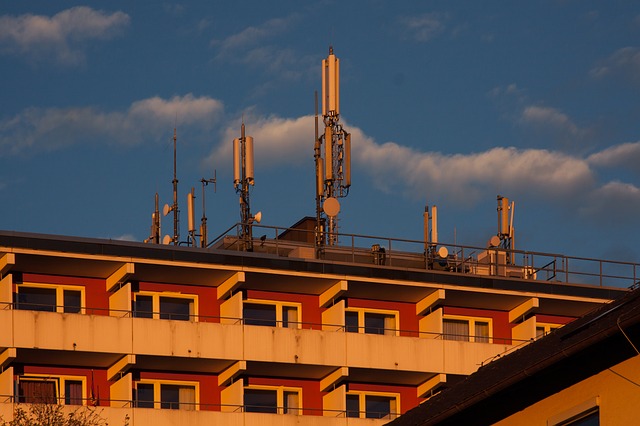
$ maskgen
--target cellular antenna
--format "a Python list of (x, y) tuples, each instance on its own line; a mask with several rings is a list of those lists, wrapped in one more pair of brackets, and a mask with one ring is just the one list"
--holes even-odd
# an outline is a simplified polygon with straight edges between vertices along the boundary
[(233, 150), (234, 188), (239, 195), (241, 223), (240, 238), (242, 240), (244, 250), (249, 251), (253, 251), (252, 227), (254, 222), (260, 222), (261, 216), (260, 212), (253, 216), (250, 209), (250, 194), (249, 187), (255, 185), (254, 172), (253, 137), (245, 135), (245, 125), (243, 120), (241, 126), (241, 137), (233, 140)]
[(340, 106), (339, 73), (339, 60), (334, 54), (330, 45), (328, 58), (322, 60), (322, 114), (325, 127), (323, 135), (318, 136), (318, 130), (316, 130), (316, 139), (314, 147), (314, 154), (316, 169), (316, 206), (317, 210), (316, 241), (319, 248), (324, 244), (335, 245), (338, 239), (337, 224), (337, 215), (340, 209), (340, 205), (337, 199), (347, 196), (351, 185), (351, 137), (339, 122)]
[(160, 244), (160, 236), (161, 232), (160, 225), (159, 199), (157, 191), (155, 197), (155, 209), (152, 215), (152, 222), (150, 236), (143, 242), (148, 243)]
[(173, 202), (172, 207), (165, 203), (163, 210), (164, 216), (167, 216), (169, 212), (173, 212), (174, 222), (174, 229), (173, 238), (169, 237), (168, 235), (164, 237), (163, 241), (164, 245), (173, 242), (174, 246), (179, 244), (179, 218), (178, 195), (177, 163), (177, 132), (176, 127), (174, 127), (173, 142), (173, 181), (172, 179), (173, 187)]

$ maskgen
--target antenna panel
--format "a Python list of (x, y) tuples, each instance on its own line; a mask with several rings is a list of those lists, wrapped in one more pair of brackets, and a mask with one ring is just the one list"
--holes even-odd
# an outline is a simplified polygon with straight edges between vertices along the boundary
[(169, 235), (165, 235), (162, 242), (163, 242), (164, 245), (169, 245), (171, 243), (172, 239)]
[(333, 180), (333, 144), (332, 145), (333, 139), (332, 128), (327, 126), (325, 129), (325, 180)]
[(187, 194), (188, 221), (188, 230), (189, 232), (193, 232), (196, 230), (195, 225), (195, 215), (194, 200), (194, 196), (192, 192), (191, 192)]
[(246, 160), (246, 165), (245, 163), (246, 171), (246, 177), (251, 185), (255, 184), (254, 183), (254, 149), (253, 138), (250, 136), (246, 136), (245, 140)]
[(509, 199), (506, 197), (502, 197), (499, 202), (500, 202), (500, 230), (499, 230), (502, 235), (509, 235)]
[(323, 194), (324, 184), (324, 160), (321, 158), (319, 158), (317, 163), (316, 178), (316, 186), (317, 186), (316, 190), (318, 195), (322, 195)]
[(351, 183), (351, 133), (346, 133), (345, 141), (344, 146), (344, 187), (350, 187)]
[(167, 216), (171, 210), (171, 207), (167, 204), (166, 203), (163, 207), (163, 216)]
[(241, 179), (241, 172), (240, 168), (241, 154), (240, 149), (241, 151), (240, 141), (237, 137), (233, 141), (233, 164), (234, 180), (234, 184), (238, 184)]
[(340, 210), (340, 206), (339, 202), (336, 198), (332, 197), (328, 197), (325, 201), (323, 205), (323, 209), (326, 214), (330, 217), (334, 217), (337, 216)]

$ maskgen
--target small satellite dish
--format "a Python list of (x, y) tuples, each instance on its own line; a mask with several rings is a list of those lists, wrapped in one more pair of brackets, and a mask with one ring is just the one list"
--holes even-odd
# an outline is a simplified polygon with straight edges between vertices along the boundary
[(165, 235), (163, 239), (163, 244), (165, 245), (169, 245), (171, 243), (172, 239), (169, 235)]
[(256, 223), (260, 223), (262, 218), (262, 214), (261, 211), (254, 215), (254, 220)]
[(167, 204), (165, 204), (163, 208), (163, 216), (167, 216), (171, 210), (170, 206)]
[(500, 239), (497, 235), (493, 235), (487, 244), (489, 248), (492, 247), (498, 247), (500, 244)]
[(325, 201), (323, 205), (323, 209), (326, 214), (330, 217), (334, 217), (337, 216), (340, 210), (340, 206), (339, 202), (336, 198), (332, 197), (328, 197)]
[(448, 250), (446, 247), (442, 246), (438, 248), (437, 253), (438, 257), (445, 259), (448, 255)]

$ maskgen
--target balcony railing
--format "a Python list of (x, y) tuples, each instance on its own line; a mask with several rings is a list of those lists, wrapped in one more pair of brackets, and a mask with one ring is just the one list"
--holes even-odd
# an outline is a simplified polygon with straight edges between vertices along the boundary
[[(524, 279), (548, 283), (580, 284), (623, 288), (640, 285), (640, 264), (638, 263), (569, 256), (558, 254), (496, 248), (483, 248), (444, 243), (432, 244), (423, 241), (354, 234), (339, 234), (340, 245), (327, 245), (319, 246), (314, 243), (316, 232), (311, 230), (276, 227), (252, 224), (252, 235), (262, 235), (252, 240), (252, 251), (286, 257), (297, 257), (335, 262), (410, 269), (444, 271), (454, 273)], [(242, 251), (248, 246), (241, 238), (241, 224), (236, 224), (228, 229), (209, 244), (209, 248)], [(445, 246), (449, 254), (445, 257), (440, 257), (437, 250)]]

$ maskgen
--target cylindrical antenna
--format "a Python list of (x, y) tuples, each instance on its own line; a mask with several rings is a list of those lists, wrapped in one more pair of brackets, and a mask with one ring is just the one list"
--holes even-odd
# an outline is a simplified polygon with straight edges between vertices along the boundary
[(234, 185), (238, 185), (241, 180), (241, 148), (240, 139), (236, 138), (233, 141), (233, 163), (234, 181)]
[(194, 187), (187, 195), (188, 218), (188, 229), (189, 233), (193, 234), (196, 230), (195, 225), (195, 209), (194, 200), (195, 202)]
[[(327, 126), (325, 129), (325, 141), (324, 139), (325, 146), (325, 180), (332, 180), (334, 176), (333, 163), (333, 136), (332, 127)], [(328, 194), (329, 197), (334, 194)]]
[(437, 244), (438, 242), (438, 236), (437, 215), (437, 206), (433, 204), (432, 208), (431, 219), (432, 219), (431, 232), (431, 243), (433, 244)]
[(177, 131), (175, 126), (173, 138), (174, 146), (174, 156), (173, 160), (174, 174), (172, 184), (173, 182), (173, 205), (172, 207), (174, 219), (174, 230), (173, 241), (174, 245), (179, 245), (179, 220), (178, 197), (178, 190), (177, 167)]
[(246, 178), (249, 184), (254, 185), (254, 152), (253, 137), (247, 135), (245, 139), (246, 149)]
[(343, 186), (348, 188), (351, 184), (351, 134), (346, 132), (344, 147), (344, 182)]

